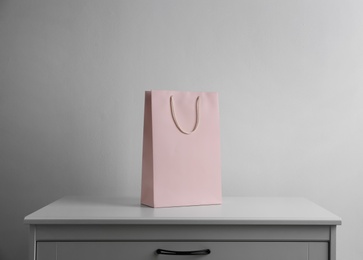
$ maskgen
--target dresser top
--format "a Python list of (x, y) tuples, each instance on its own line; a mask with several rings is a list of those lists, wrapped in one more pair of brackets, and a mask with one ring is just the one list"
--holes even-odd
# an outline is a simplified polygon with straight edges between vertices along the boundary
[(152, 208), (140, 205), (139, 199), (135, 198), (129, 198), (115, 197), (111, 198), (99, 197), (64, 197), (52, 203), (25, 217), (24, 224), (44, 224), (171, 224), (228, 225), (341, 225), (341, 219), (337, 216), (312, 202), (303, 198), (279, 197), (224, 197), (222, 205), (193, 206), (187, 207), (159, 208)]

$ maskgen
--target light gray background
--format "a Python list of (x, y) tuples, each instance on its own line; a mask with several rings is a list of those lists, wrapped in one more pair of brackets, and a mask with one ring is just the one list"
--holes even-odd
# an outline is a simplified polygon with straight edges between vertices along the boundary
[(362, 204), (363, 140), (363, 1), (331, 0), (228, 0), (218, 1), (128, 0), (0, 0), (0, 260), (24, 260), (27, 255), (27, 227), (22, 224), (24, 216), (64, 195), (76, 194), (140, 196), (140, 187), (144, 91), (151, 89), (218, 91), (220, 95), (223, 195), (262, 196), (303, 196), (320, 204), (343, 218), (343, 225), (338, 230), (338, 259), (361, 260), (363, 253), (363, 208)]

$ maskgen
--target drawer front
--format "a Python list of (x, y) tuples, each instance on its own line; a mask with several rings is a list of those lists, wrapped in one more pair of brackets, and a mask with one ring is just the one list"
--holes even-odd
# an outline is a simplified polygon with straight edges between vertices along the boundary
[[(119, 260), (123, 259), (144, 260), (165, 260), (163, 259), (182, 260), (202, 259), (209, 260), (308, 260), (328, 260), (328, 247), (327, 243), (291, 242), (38, 242), (37, 260), (80, 260), (84, 259), (91, 260)], [(156, 249), (161, 249), (173, 251), (183, 251), (210, 250), (210, 254), (201, 255), (165, 255), (156, 253)], [(309, 253), (309, 248), (313, 249)], [(200, 252), (204, 254), (206, 251)]]

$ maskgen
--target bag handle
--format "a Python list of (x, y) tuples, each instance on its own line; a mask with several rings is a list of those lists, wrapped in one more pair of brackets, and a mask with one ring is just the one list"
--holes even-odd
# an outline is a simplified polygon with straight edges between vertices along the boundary
[(171, 95), (170, 98), (170, 105), (172, 117), (175, 124), (179, 131), (183, 133), (184, 134), (189, 135), (193, 133), (193, 132), (197, 130), (199, 123), (200, 114), (199, 111), (199, 101), (200, 97), (198, 96), (196, 100), (196, 121), (194, 127), (191, 131), (184, 131), (180, 126), (178, 123), (175, 112), (173, 100), (173, 95)]

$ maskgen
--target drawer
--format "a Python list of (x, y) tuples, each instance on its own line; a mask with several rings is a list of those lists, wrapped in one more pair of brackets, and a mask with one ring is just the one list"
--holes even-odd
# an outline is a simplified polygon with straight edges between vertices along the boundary
[[(328, 260), (328, 243), (322, 242), (315, 242), (311, 243), (307, 242), (202, 242), (146, 242), (37, 242), (37, 260), (80, 260), (84, 259), (91, 260), (119, 260), (123, 259), (128, 260), (162, 260), (166, 259), (179, 260), (183, 259), (186, 260), (200, 259), (205, 260), (302, 260)], [(201, 255), (165, 255), (156, 253), (156, 249), (161, 249), (175, 251), (189, 251), (210, 250), (210, 253), (203, 255), (207, 251), (201, 251)]]

